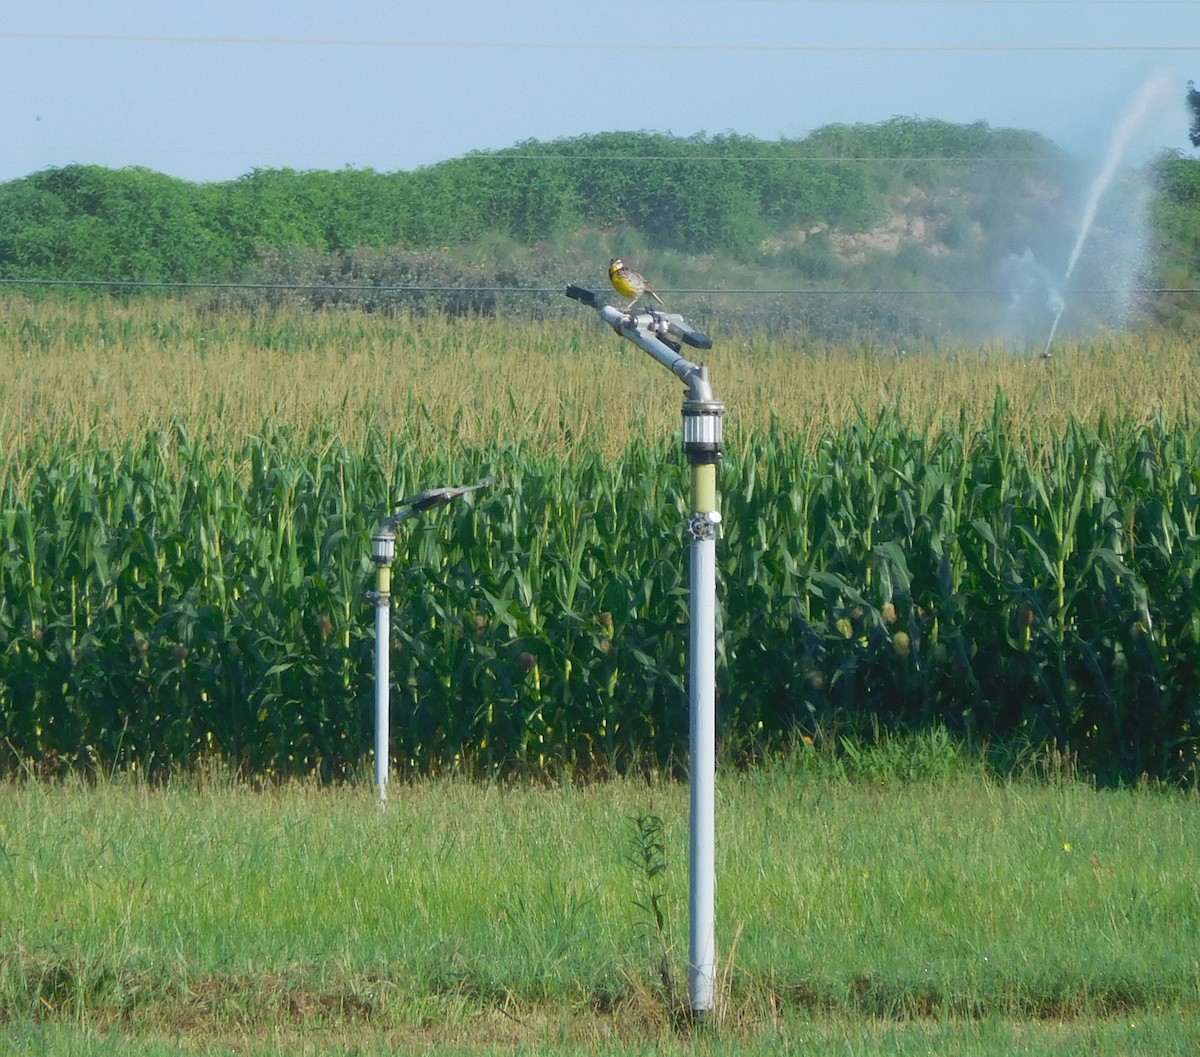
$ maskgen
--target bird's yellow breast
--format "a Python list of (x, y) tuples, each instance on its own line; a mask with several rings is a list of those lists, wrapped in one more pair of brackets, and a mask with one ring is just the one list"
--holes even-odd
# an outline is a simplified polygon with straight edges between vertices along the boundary
[(619, 264), (615, 263), (609, 269), (610, 280), (613, 286), (623, 297), (637, 297), (641, 291), (626, 278)]

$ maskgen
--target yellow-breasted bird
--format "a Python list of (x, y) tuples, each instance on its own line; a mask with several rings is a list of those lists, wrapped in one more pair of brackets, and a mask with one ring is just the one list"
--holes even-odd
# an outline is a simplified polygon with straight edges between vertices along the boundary
[(638, 271), (628, 266), (618, 257), (611, 260), (609, 270), (609, 276), (612, 286), (624, 297), (631, 298), (626, 308), (631, 308), (644, 294), (648, 294), (661, 304), (664, 304), (654, 291), (645, 277)]

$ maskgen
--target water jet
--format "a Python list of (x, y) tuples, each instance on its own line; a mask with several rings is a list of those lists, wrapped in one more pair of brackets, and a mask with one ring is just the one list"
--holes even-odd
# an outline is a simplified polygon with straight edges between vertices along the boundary
[[(1156, 106), (1170, 97), (1174, 87), (1170, 78), (1161, 71), (1152, 76), (1140, 89), (1114, 131), (1102, 166), (1091, 186), (1076, 240), (1069, 257), (1062, 284), (1064, 293), (1079, 260), (1088, 237), (1093, 228), (1100, 202), (1111, 184), (1132, 141)], [(1065, 297), (1059, 296), (1059, 302), (1042, 355), (1045, 359), (1051, 356), (1050, 350), (1066, 306)]]

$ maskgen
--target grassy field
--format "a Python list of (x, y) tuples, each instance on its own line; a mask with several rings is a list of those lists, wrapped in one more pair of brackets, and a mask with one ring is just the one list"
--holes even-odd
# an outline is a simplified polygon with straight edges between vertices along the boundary
[[(1196, 795), (1144, 787), (1098, 792), (1061, 757), (1044, 756), (1013, 776), (997, 777), (937, 735), (868, 745), (821, 743), (748, 771), (723, 771), (719, 785), (719, 909), (723, 1005), (714, 1031), (694, 1035), (678, 1023), (686, 947), (686, 788), (658, 778), (547, 786), (439, 780), (402, 785), (381, 814), (365, 780), (333, 787), (298, 781), (256, 790), (215, 767), (154, 788), (132, 777), (0, 784), (0, 1040), (15, 1054), (368, 1054), (436, 1049), (440, 1052), (943, 1054), (1194, 1054), (1200, 1044)], [(642, 440), (667, 444), (679, 424), (680, 385), (584, 311), (564, 325), (283, 311), (219, 314), (185, 302), (31, 303), (0, 300), (0, 477), (32, 478), (38, 447), (66, 453), (85, 441), (114, 449), (182, 428), (217, 459), (251, 435), (324, 436), (361, 450), (370, 435), (401, 436), (416, 454), (460, 465), (498, 447), (564, 462), (583, 450), (617, 457)], [(771, 431), (811, 449), (832, 432), (888, 413), (925, 432), (985, 430), (1001, 393), (1014, 439), (1036, 454), (1069, 420), (1191, 423), (1199, 378), (1194, 350), (1169, 334), (1062, 345), (1050, 362), (998, 348), (826, 348), (802, 340), (719, 333), (709, 361), (717, 393), (728, 403), (728, 446)], [(636, 820), (663, 822), (665, 871), (651, 878), (635, 842)], [(157, 644), (186, 677), (196, 659), (167, 639)], [(669, 913), (661, 934), (644, 906), (661, 894)], [(344, 608), (359, 605), (360, 583), (349, 576)], [(450, 649), (458, 626), (441, 614)]]
[[(628, 779), (578, 787), (497, 786), (443, 780), (398, 787), (386, 813), (377, 808), (368, 781), (335, 788), (300, 783), (256, 791), (216, 770), (155, 788), (121, 777), (98, 784), (15, 782), (0, 788), (0, 1032), (21, 1053), (371, 1053), (436, 1047), (447, 1052), (655, 1052), (957, 1053), (1188, 1053), (1200, 1042), (1200, 904), (1195, 883), (1196, 798), (1149, 789), (1098, 793), (1059, 765), (1040, 778), (996, 779), (936, 738), (881, 746), (852, 766), (817, 747), (749, 773), (723, 773), (719, 785), (718, 913), (721, 950), (721, 1007), (713, 1029), (695, 1037), (675, 1016), (686, 995), (686, 787)], [(661, 819), (665, 870), (651, 878), (637, 841), (637, 819)], [(645, 907), (659, 894), (667, 911), (661, 934)], [(926, 777), (903, 781), (918, 763)]]

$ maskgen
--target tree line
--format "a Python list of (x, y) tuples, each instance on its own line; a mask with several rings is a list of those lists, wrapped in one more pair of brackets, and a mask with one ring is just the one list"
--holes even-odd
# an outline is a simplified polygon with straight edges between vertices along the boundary
[[(223, 306), (253, 307), (302, 297), (307, 305), (480, 314), (555, 314), (564, 282), (606, 283), (602, 265), (614, 254), (637, 259), (665, 289), (711, 291), (688, 308), (735, 325), (796, 328), (836, 341), (868, 332), (908, 340), (1046, 330), (1041, 307), (1014, 323), (1006, 262), (1031, 260), (1042, 283), (1062, 274), (1094, 172), (1034, 132), (897, 117), (878, 124), (829, 125), (799, 139), (764, 140), (731, 134), (683, 137), (647, 132), (604, 133), (474, 153), (415, 171), (257, 169), (234, 181), (195, 184), (142, 168), (114, 170), (84, 164), (45, 170), (0, 185), (0, 278), (108, 283), (227, 284), (209, 297)], [(1138, 288), (1138, 316), (1175, 329), (1200, 326), (1200, 167), (1199, 160), (1167, 152), (1110, 189), (1074, 281), (1080, 289), (1127, 291), (1108, 298), (1075, 299), (1070, 325), (1086, 329), (1128, 324), (1128, 290)], [(1148, 178), (1154, 193), (1148, 218), (1119, 215), (1132, 202), (1141, 202)], [(721, 290), (789, 291), (778, 297), (728, 297)]]
[(1003, 202), (1026, 175), (1058, 168), (1063, 160), (1053, 146), (1033, 133), (901, 118), (875, 125), (833, 125), (800, 139), (769, 141), (736, 135), (678, 137), (657, 133), (609, 133), (545, 142), (529, 141), (504, 150), (476, 153), (418, 170), (389, 173), (349, 168), (336, 171), (254, 170), (238, 180), (195, 184), (143, 168), (109, 169), (85, 164), (49, 169), (0, 185), (0, 277), (11, 278), (101, 279), (159, 282), (215, 282), (237, 280), (269, 251), (303, 250), (342, 255), (359, 248), (428, 250), (502, 235), (524, 245), (563, 239), (582, 231), (635, 231), (648, 245), (685, 252), (747, 255), (775, 232), (821, 224), (848, 231), (863, 231), (888, 214), (888, 195), (913, 182), (953, 184)]

